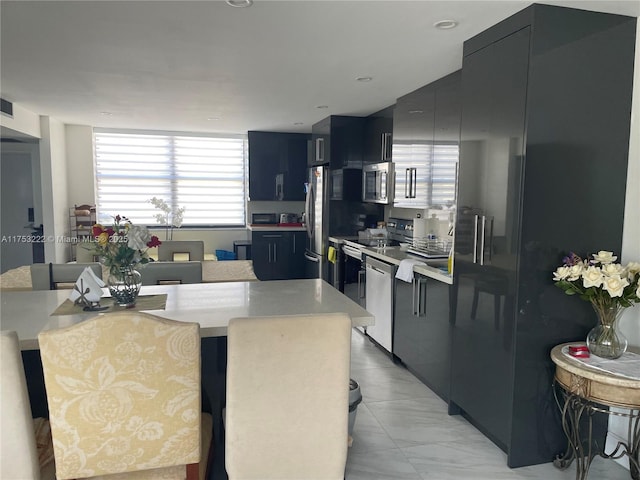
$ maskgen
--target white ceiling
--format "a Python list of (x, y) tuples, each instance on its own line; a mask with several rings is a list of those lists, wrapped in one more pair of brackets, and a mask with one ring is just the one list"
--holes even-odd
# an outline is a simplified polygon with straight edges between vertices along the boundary
[[(1, 96), (35, 113), (51, 116), (67, 124), (177, 131), (241, 133), (252, 130), (309, 132), (312, 124), (328, 115), (367, 115), (394, 103), (396, 98), (460, 68), (463, 41), (529, 5), (529, 1), (514, 0), (494, 1), (344, 1), (280, 1), (256, 0), (251, 8), (232, 8), (222, 1), (1, 1)], [(640, 1), (557, 1), (545, 3), (640, 17)], [(434, 22), (444, 19), (457, 20), (460, 26), (451, 30), (433, 29)], [(372, 76), (370, 83), (356, 82), (355, 77)]]

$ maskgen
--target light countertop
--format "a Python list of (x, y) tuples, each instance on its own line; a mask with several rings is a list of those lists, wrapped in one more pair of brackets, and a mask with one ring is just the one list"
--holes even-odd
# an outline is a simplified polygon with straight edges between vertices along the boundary
[[(319, 279), (235, 282), (147, 286), (142, 287), (140, 295), (167, 294), (166, 308), (162, 310), (151, 310), (147, 312), (166, 318), (181, 321), (196, 321), (200, 323), (202, 337), (225, 336), (229, 319), (237, 317), (269, 316), (343, 312), (350, 315), (354, 327), (374, 324), (374, 316), (327, 283)], [(22, 350), (38, 349), (37, 336), (40, 331), (65, 327), (99, 314), (94, 312), (84, 312), (73, 315), (51, 316), (58, 306), (68, 298), (70, 290), (0, 292), (2, 330), (17, 330)], [(103, 297), (103, 302), (110, 301)]]

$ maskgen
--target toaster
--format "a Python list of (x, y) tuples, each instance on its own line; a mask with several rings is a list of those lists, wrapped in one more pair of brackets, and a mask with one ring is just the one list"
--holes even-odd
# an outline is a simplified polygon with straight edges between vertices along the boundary
[(297, 214), (291, 213), (281, 213), (280, 215), (280, 219), (279, 223), (281, 224), (285, 224), (298, 223), (299, 221), (299, 217)]

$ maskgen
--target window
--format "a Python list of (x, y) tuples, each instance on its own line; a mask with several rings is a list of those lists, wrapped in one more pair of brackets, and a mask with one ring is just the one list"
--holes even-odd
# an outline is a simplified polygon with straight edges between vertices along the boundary
[(119, 214), (127, 217), (137, 224), (153, 226), (157, 224), (155, 214), (160, 213), (148, 200), (154, 197), (162, 198), (174, 209), (185, 207), (183, 226), (213, 226), (236, 227), (245, 225), (245, 188), (246, 142), (243, 136), (208, 136), (193, 134), (170, 134), (105, 130), (94, 130), (98, 222), (110, 224), (113, 216)]

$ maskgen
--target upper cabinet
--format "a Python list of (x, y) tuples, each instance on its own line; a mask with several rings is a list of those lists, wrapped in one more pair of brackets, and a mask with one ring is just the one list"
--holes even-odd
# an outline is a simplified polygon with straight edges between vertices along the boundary
[(340, 116), (330, 116), (312, 126), (312, 147), (308, 162), (309, 166), (329, 165), (331, 169), (350, 168), (361, 168), (363, 161), (363, 148), (364, 128), (366, 119), (362, 117)]
[(305, 200), (304, 185), (306, 174), (306, 161), (310, 136), (306, 134), (249, 131), (248, 135), (249, 143), (249, 200), (254, 201), (272, 201), (276, 200), (289, 201), (301, 201)]
[(398, 99), (393, 113), (393, 135), (392, 156), (395, 174), (395, 186), (394, 207), (422, 208), (433, 206), (452, 206), (455, 202), (455, 188), (459, 143), (460, 113), (459, 93), (460, 81), (460, 70)]
[(372, 163), (387, 162), (392, 161), (392, 148), (393, 116), (394, 106), (390, 106), (382, 110), (373, 114), (366, 118), (364, 140), (364, 152), (363, 163), (368, 164)]

